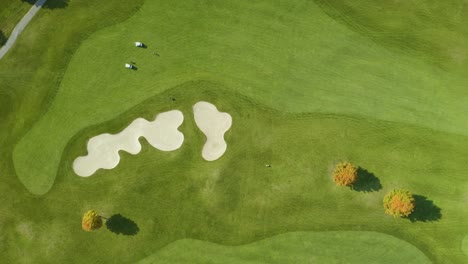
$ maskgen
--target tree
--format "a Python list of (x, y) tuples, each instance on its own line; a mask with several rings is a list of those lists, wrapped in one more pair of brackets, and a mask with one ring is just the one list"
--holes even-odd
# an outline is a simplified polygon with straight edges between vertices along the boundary
[(4, 33), (0, 30), (0, 47), (2, 46), (7, 42), (7, 38)]
[(395, 217), (407, 217), (414, 211), (415, 205), (414, 198), (412, 194), (407, 190), (393, 190), (387, 194), (384, 198), (383, 202), (385, 210), (385, 213), (391, 215)]
[(102, 226), (103, 223), (102, 218), (97, 212), (93, 210), (90, 210), (84, 214), (82, 220), (82, 229), (86, 231), (92, 231), (98, 229)]
[(357, 168), (350, 163), (348, 162), (343, 162), (338, 164), (335, 168), (333, 175), (333, 179), (335, 183), (339, 186), (350, 186), (352, 185), (356, 182), (357, 178)]

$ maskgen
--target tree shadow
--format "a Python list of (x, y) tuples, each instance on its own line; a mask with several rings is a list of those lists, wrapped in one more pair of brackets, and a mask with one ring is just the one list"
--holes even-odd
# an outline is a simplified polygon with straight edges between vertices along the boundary
[(411, 222), (416, 222), (418, 221), (423, 222), (427, 222), (438, 221), (442, 216), (441, 212), (441, 208), (437, 206), (433, 203), (433, 201), (427, 199), (427, 197), (420, 195), (413, 195), (414, 200), (415, 204), (415, 208), (413, 212), (408, 218)]
[[(44, 4), (42, 8), (54, 9), (65, 8), (68, 6), (69, 2), (69, 0), (47, 0)], [(22, 2), (24, 2), (28, 3), (32, 5), (36, 4), (37, 0), (22, 0)]]
[(36, 0), (22, 0), (22, 2), (25, 2), (32, 5), (36, 3), (38, 1)]
[(66, 8), (69, 4), (69, 0), (47, 0), (43, 7), (45, 8), (52, 9)]
[(106, 227), (112, 232), (118, 234), (120, 234), (130, 236), (136, 235), (139, 231), (137, 224), (133, 221), (125, 217), (120, 214), (116, 214), (107, 219), (106, 223)]
[(378, 191), (383, 188), (382, 187), (380, 180), (372, 173), (363, 168), (359, 167), (357, 173), (357, 181), (353, 184), (352, 189), (359, 192), (371, 192)]
[(1, 30), (0, 33), (0, 46), (2, 46), (7, 42), (7, 38), (3, 32)]

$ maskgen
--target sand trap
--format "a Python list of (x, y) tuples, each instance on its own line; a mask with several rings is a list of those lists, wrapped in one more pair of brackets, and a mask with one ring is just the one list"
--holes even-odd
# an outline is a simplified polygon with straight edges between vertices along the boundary
[(134, 155), (141, 151), (141, 145), (138, 139), (143, 136), (153, 147), (163, 151), (172, 151), (180, 148), (184, 140), (184, 135), (177, 128), (183, 123), (183, 113), (177, 110), (161, 113), (156, 116), (155, 120), (150, 122), (143, 118), (139, 118), (135, 120), (121, 132), (117, 134), (102, 134), (94, 137), (89, 140), (87, 145), (88, 155), (76, 158), (73, 163), (73, 168), (76, 174), (83, 177), (87, 177), (92, 175), (99, 169), (112, 169), (116, 167), (120, 160), (119, 151), (125, 151)]
[(202, 157), (208, 161), (213, 161), (221, 157), (227, 149), (227, 145), (224, 139), (225, 132), (229, 130), (232, 124), (232, 117), (227, 113), (219, 112), (213, 104), (206, 102), (198, 102), (193, 107), (195, 121), (200, 130), (204, 133), (207, 139), (202, 151)]

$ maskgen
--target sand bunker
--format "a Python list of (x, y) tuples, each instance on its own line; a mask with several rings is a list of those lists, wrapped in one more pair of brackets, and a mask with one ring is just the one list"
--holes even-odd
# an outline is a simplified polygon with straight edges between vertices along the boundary
[(202, 151), (202, 157), (208, 161), (213, 161), (221, 157), (227, 149), (227, 145), (224, 139), (224, 135), (227, 130), (229, 130), (232, 124), (232, 117), (227, 113), (219, 112), (213, 104), (206, 102), (198, 102), (193, 107), (195, 121), (200, 130), (204, 133), (207, 139)]
[(158, 149), (164, 151), (172, 151), (180, 148), (184, 140), (184, 135), (177, 128), (183, 123), (183, 113), (177, 110), (167, 112), (161, 113), (156, 116), (155, 120), (151, 122), (141, 118), (135, 120), (121, 132), (115, 135), (109, 134), (102, 134), (90, 139), (87, 145), (88, 155), (76, 158), (73, 164), (73, 168), (76, 174), (83, 177), (87, 177), (92, 175), (99, 169), (111, 169), (116, 167), (120, 160), (119, 151), (122, 150), (135, 155), (141, 151), (140, 137), (145, 137), (149, 144)]

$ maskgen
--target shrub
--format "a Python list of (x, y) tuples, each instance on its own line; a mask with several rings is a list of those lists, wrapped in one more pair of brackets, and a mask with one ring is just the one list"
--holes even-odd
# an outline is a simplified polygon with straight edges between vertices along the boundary
[(393, 190), (387, 194), (384, 198), (383, 202), (385, 210), (385, 213), (391, 215), (395, 217), (407, 217), (414, 211), (415, 205), (413, 195), (409, 191), (405, 190)]
[(337, 165), (334, 171), (333, 175), (333, 179), (335, 183), (339, 186), (350, 186), (352, 185), (356, 182), (357, 178), (357, 168), (350, 163), (348, 162), (342, 162)]
[(82, 220), (82, 229), (86, 231), (92, 231), (98, 229), (102, 226), (103, 223), (102, 218), (97, 212), (93, 210), (90, 210), (84, 214)]

